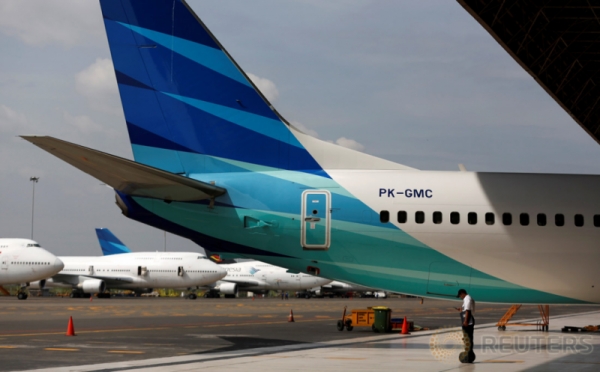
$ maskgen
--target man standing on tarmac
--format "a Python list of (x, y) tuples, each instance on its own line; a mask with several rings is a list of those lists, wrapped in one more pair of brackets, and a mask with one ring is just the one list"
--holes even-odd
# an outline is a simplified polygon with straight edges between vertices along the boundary
[(467, 292), (465, 289), (459, 289), (457, 297), (463, 300), (462, 308), (455, 308), (460, 312), (462, 324), (462, 329), (466, 338), (464, 342), (469, 342), (465, 351), (459, 355), (459, 360), (463, 363), (473, 363), (475, 359), (475, 354), (473, 351), (474, 330), (475, 320), (474, 316), (475, 306), (475, 302)]

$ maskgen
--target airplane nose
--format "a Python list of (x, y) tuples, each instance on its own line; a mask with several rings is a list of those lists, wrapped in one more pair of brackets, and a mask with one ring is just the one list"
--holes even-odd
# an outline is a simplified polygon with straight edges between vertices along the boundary
[(64, 268), (64, 264), (62, 260), (61, 260), (57, 257), (54, 262), (53, 264), (53, 268), (56, 270), (60, 271)]
[(227, 272), (225, 269), (219, 266), (218, 267), (217, 271), (218, 275), (218, 279), (220, 279), (226, 276)]
[(332, 280), (324, 278), (320, 278), (320, 280), (318, 280), (318, 285), (321, 286), (326, 285), (332, 282)]

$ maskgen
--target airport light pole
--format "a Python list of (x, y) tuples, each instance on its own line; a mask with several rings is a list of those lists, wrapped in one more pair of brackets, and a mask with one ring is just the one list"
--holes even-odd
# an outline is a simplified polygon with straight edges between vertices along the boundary
[(35, 195), (35, 184), (38, 183), (40, 177), (30, 177), (30, 181), (33, 183), (32, 198), (32, 207), (31, 226), (31, 238), (33, 241), (34, 231), (34, 215)]

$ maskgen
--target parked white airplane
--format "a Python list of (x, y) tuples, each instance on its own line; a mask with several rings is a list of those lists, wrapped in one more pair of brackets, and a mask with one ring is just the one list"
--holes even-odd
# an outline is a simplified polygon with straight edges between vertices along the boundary
[[(333, 281), (325, 285), (323, 285), (314, 293), (318, 296), (322, 296), (345, 295), (351, 292), (369, 292), (376, 293), (377, 297), (381, 297), (385, 297), (385, 292), (381, 292), (375, 289), (369, 288), (364, 286), (353, 284), (337, 281)], [(382, 296), (379, 294), (383, 294)]]
[(189, 295), (189, 299), (196, 299), (197, 295), (193, 292), (198, 288), (214, 282), (224, 277), (227, 272), (202, 254), (193, 252), (132, 252), (125, 246), (107, 229), (97, 229), (97, 234), (105, 256), (97, 257), (60, 257), (64, 264), (64, 269), (57, 274), (46, 280), (45, 285), (49, 287), (72, 288), (71, 297), (80, 297), (84, 294), (99, 294), (99, 297), (106, 297), (105, 290), (110, 289), (130, 289), (138, 292), (151, 292), (153, 288), (180, 288), (192, 291)]
[(257, 261), (248, 261), (236, 263), (218, 265), (227, 271), (227, 275), (213, 286), (209, 291), (205, 293), (205, 297), (219, 297), (219, 292), (228, 297), (233, 297), (241, 290), (256, 292), (262, 292), (270, 290), (294, 291), (307, 290), (329, 284), (331, 280), (302, 273), (293, 273), (284, 268)]
[(40, 247), (38, 243), (32, 240), (26, 239), (0, 239), (0, 285), (17, 284), (21, 287), (16, 298), (20, 300), (25, 300), (28, 296), (24, 290), (32, 282), (40, 280), (57, 273), (64, 268), (63, 262), (51, 253)]

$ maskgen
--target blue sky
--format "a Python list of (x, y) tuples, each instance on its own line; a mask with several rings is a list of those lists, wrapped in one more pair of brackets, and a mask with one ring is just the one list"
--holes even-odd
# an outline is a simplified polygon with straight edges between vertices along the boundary
[[(192, 7), (247, 73), (252, 74), (280, 112), (289, 120), (322, 138), (420, 169), (456, 171), (460, 162), (472, 171), (581, 173), (600, 174), (600, 148), (533, 80), (456, 1), (298, 1), (189, 0)], [(163, 232), (124, 218), (115, 204), (112, 191), (92, 178), (16, 137), (20, 134), (50, 135), (131, 159), (131, 154), (98, 3), (94, 0), (3, 0), (0, 4), (0, 206), (0, 237), (29, 237), (31, 225), (31, 176), (41, 176), (36, 192), (35, 240), (60, 255), (100, 255), (93, 228), (108, 227), (135, 251), (163, 249)], [(169, 234), (168, 250), (200, 250), (195, 244)]]

